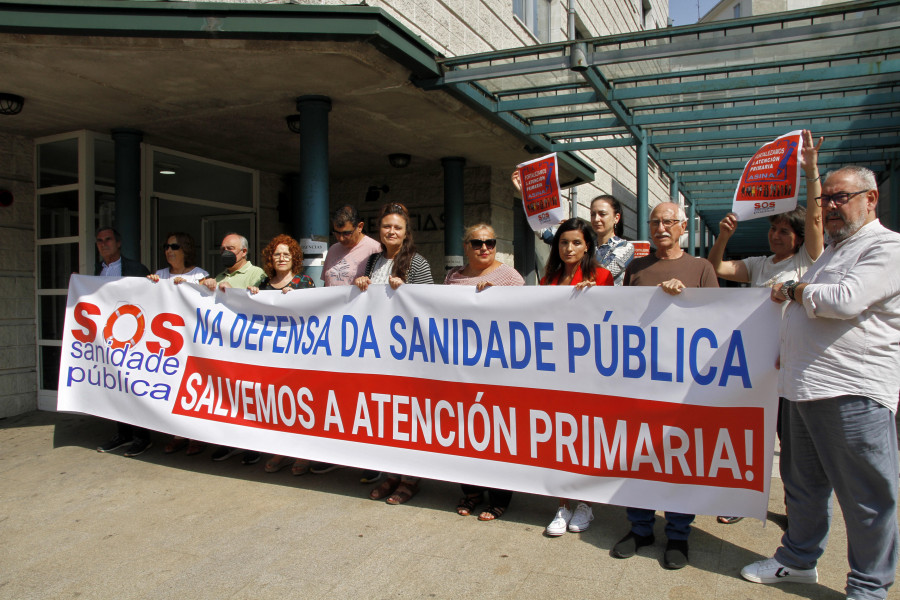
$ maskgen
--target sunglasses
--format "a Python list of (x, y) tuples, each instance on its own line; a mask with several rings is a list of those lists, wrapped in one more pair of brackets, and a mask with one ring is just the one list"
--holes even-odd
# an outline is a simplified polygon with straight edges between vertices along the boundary
[(497, 240), (493, 238), (484, 240), (478, 239), (472, 239), (468, 241), (468, 242), (472, 249), (477, 250), (484, 246), (489, 250), (491, 250), (495, 248)]
[(181, 249), (181, 245), (177, 243), (169, 244), (167, 243), (162, 246), (164, 251), (169, 249), (176, 250), (176, 251)]

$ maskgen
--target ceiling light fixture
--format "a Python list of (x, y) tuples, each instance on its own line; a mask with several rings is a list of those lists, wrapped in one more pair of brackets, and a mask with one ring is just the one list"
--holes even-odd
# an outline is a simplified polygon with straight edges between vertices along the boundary
[(5, 115), (13, 115), (18, 114), (22, 110), (24, 103), (24, 98), (15, 94), (5, 93), (0, 93), (0, 114)]
[(288, 127), (293, 133), (300, 134), (301, 132), (301, 114), (292, 114), (294, 115), (289, 115), (285, 118)]
[(397, 168), (404, 168), (408, 166), (411, 161), (411, 157), (409, 154), (399, 153), (393, 153), (388, 156), (389, 162), (392, 167)]

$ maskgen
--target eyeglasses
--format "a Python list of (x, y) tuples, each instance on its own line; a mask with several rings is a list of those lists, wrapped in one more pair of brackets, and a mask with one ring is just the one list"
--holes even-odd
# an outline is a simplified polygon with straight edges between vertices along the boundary
[(181, 249), (181, 245), (177, 243), (169, 244), (167, 243), (162, 246), (164, 251), (169, 249), (176, 250), (176, 251)]
[(815, 198), (816, 202), (819, 207), (823, 207), (830, 202), (836, 207), (842, 206), (855, 196), (866, 192), (869, 190), (863, 190), (852, 193), (840, 192), (829, 195), (823, 195)]
[(484, 246), (489, 250), (491, 250), (495, 248), (497, 240), (493, 238), (481, 240), (482, 239), (473, 239), (467, 240), (472, 249), (477, 250)]
[(332, 230), (332, 233), (336, 236), (334, 237), (343, 238), (349, 236), (350, 236), (356, 231), (356, 228), (344, 231)]
[(656, 219), (648, 221), (650, 229), (656, 229), (661, 225), (666, 229), (670, 228), (676, 224), (682, 221), (678, 219), (664, 219), (662, 220)]

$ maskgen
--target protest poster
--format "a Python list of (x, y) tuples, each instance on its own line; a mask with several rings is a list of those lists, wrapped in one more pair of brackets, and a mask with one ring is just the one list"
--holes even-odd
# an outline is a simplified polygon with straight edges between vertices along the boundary
[(776, 139), (760, 148), (745, 166), (734, 195), (732, 211), (737, 215), (739, 221), (771, 216), (796, 209), (800, 183), (800, 155), (802, 148), (802, 131), (795, 130)]
[(675, 298), (656, 288), (493, 287), (477, 294), (473, 287), (406, 285), (396, 290), (375, 284), (365, 293), (352, 286), (281, 292), (211, 291), (199, 285), (76, 275), (70, 279), (59, 381), (58, 410), (83, 412), (207, 442), (358, 467), (588, 501), (701, 514), (725, 514), (766, 518), (777, 402), (774, 368), (780, 310), (764, 289), (688, 289)]
[(523, 205), (529, 224), (534, 231), (539, 231), (557, 224), (569, 216), (566, 208), (562, 206), (559, 187), (557, 157), (555, 152), (546, 156), (520, 164), (517, 167), (522, 189)]
[(650, 254), (651, 249), (651, 245), (649, 241), (645, 240), (633, 240), (629, 242), (633, 245), (635, 250), (634, 253), (633, 258), (638, 258), (646, 256)]

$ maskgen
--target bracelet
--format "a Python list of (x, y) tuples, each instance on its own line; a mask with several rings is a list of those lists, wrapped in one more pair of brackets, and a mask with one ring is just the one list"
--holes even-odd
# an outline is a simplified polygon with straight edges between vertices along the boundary
[(821, 179), (821, 174), (814, 179), (811, 179), (807, 177), (806, 180), (811, 183), (817, 181)]

